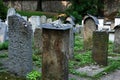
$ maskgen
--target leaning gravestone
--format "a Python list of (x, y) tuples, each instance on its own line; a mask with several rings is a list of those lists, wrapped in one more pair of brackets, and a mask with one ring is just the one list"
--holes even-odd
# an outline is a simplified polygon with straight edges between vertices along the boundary
[(0, 42), (2, 43), (6, 40), (7, 36), (7, 24), (3, 23), (5, 22), (0, 22)]
[(26, 76), (26, 74), (30, 72), (32, 69), (32, 33), (33, 33), (32, 31), (31, 24), (25, 20), (21, 17), (14, 15), (13, 16), (9, 16), (9, 34), (8, 32), (9, 38), (9, 44), (8, 51), (9, 55), (8, 53), (9, 61), (9, 71), (12, 73), (16, 74), (20, 76)]
[(92, 39), (93, 31), (97, 30), (98, 25), (97, 27), (98, 24), (98, 20), (95, 18), (97, 17), (89, 16), (85, 18), (84, 21), (84, 25), (83, 29), (84, 27), (83, 31), (84, 29), (83, 33), (84, 43), (84, 48), (85, 50), (92, 49), (92, 44), (93, 40)]
[(114, 36), (115, 34), (114, 45), (113, 52), (118, 53), (120, 53), (120, 25), (119, 25), (114, 28), (115, 30)]
[(103, 65), (106, 66), (107, 64), (108, 50), (108, 45), (109, 37), (108, 39), (109, 35), (108, 32), (104, 31), (94, 31), (93, 34), (93, 43), (92, 54), (93, 60), (95, 60), (99, 65)]
[(43, 24), (47, 22), (47, 18), (44, 14), (43, 16), (41, 16), (40, 20), (41, 24)]
[(42, 25), (43, 31), (42, 37), (43, 41), (43, 45), (42, 60), (42, 80), (68, 80), (68, 60), (67, 56), (69, 52), (69, 29), (72, 27), (66, 26), (66, 27), (64, 26), (63, 28), (62, 24), (58, 25), (50, 24), (44, 24)]
[(42, 52), (42, 29), (40, 28), (36, 28), (34, 34), (34, 48), (38, 50), (40, 52)]
[(40, 27), (40, 16), (32, 16), (29, 18), (29, 22), (31, 22), (33, 31), (34, 32), (37, 27)]

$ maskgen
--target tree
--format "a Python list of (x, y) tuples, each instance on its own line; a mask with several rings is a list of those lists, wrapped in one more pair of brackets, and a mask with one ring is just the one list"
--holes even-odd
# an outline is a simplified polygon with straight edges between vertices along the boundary
[(1, 19), (5, 19), (6, 17), (7, 11), (7, 7), (5, 7), (2, 0), (0, 0), (0, 17)]
[(76, 21), (77, 23), (81, 23), (82, 17), (84, 17), (87, 13), (95, 16), (99, 16), (99, 12), (101, 12), (101, 7), (102, 9), (101, 5), (102, 7), (102, 2), (105, 0), (101, 1), (103, 0), (71, 0), (72, 5), (69, 7), (67, 11), (66, 11), (68, 15), (73, 15), (77, 20)]

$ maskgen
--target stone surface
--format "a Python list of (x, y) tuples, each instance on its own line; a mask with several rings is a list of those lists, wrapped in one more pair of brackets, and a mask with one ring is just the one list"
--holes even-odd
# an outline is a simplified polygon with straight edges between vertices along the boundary
[(29, 18), (29, 22), (31, 22), (32, 26), (33, 32), (35, 32), (35, 29), (38, 27), (40, 27), (40, 16), (32, 16)]
[(5, 22), (0, 22), (0, 42), (3, 43), (6, 39), (7, 41), (7, 35), (8, 37), (7, 32), (7, 24), (3, 23)]
[(68, 80), (68, 60), (67, 55), (69, 51), (69, 29), (67, 29), (63, 30), (65, 29), (60, 30), (62, 29), (57, 29), (43, 28), (43, 36), (42, 34), (43, 40), (43, 45), (42, 60), (43, 64), (42, 62), (42, 80)]
[(84, 21), (84, 25), (83, 29), (84, 27), (83, 31), (84, 30), (83, 34), (84, 42), (84, 48), (85, 50), (90, 49), (92, 49), (93, 39), (92, 41), (93, 30), (94, 32), (97, 28), (97, 24), (96, 26), (95, 21), (91, 18), (87, 18), (89, 19), (85, 19)]
[(81, 73), (85, 73), (89, 76), (94, 76), (99, 73), (105, 70), (104, 69), (104, 68), (101, 67), (97, 65), (89, 65), (91, 66), (87, 66), (80, 68), (76, 69), (76, 71)]
[(42, 29), (40, 28), (36, 28), (34, 34), (34, 48), (40, 51), (41, 53), (42, 51)]
[(7, 12), (7, 22), (6, 22), (8, 25), (8, 17), (16, 14), (16, 12), (14, 8), (9, 8)]
[(26, 74), (30, 72), (31, 70), (32, 72), (32, 28), (30, 23), (26, 21), (21, 17), (14, 15), (13, 16), (9, 16), (9, 41), (8, 53), (9, 61), (8, 59), (9, 63), (9, 70), (10, 72), (20, 76), (26, 76)]
[(44, 14), (43, 16), (41, 16), (40, 20), (41, 24), (43, 24), (47, 22), (47, 18)]
[(114, 46), (113, 51), (116, 53), (120, 53), (120, 26), (117, 26), (119, 27), (115, 29), (115, 34), (114, 32), (115, 37), (114, 42)]
[(51, 23), (52, 22), (52, 18), (48, 18), (47, 21), (47, 23)]
[(108, 64), (107, 62), (108, 58), (107, 60), (108, 54), (108, 40), (109, 42), (108, 36), (109, 36), (108, 32), (104, 31), (94, 31), (93, 34), (93, 42), (92, 55), (93, 60), (100, 65), (102, 65), (106, 66)]

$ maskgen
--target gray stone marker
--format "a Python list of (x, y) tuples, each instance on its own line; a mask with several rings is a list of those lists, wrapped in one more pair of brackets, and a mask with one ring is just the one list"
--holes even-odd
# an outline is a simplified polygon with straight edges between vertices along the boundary
[(44, 14), (43, 16), (41, 16), (40, 20), (41, 24), (43, 24), (47, 22), (47, 18)]
[(0, 42), (3, 43), (7, 38), (7, 24), (3, 23), (5, 22), (0, 22)]
[(120, 25), (119, 25), (114, 28), (115, 30), (114, 37), (115, 35), (114, 44), (113, 52), (118, 53), (120, 53)]
[(48, 23), (52, 23), (52, 18), (48, 18), (46, 22)]
[(109, 33), (105, 31), (94, 31), (93, 34), (93, 43), (92, 54), (93, 60), (95, 60), (99, 65), (103, 65), (106, 66), (107, 64), (108, 50), (108, 45), (109, 37)]
[(38, 50), (40, 52), (42, 52), (42, 29), (40, 28), (36, 28), (34, 34), (34, 48)]
[(54, 26), (54, 28), (52, 24), (44, 24), (43, 26), (42, 24), (43, 30), (42, 38), (43, 40), (43, 45), (42, 60), (43, 64), (42, 62), (42, 80), (68, 80), (68, 58), (67, 58), (69, 51), (69, 29), (72, 27), (65, 26), (67, 27), (58, 26)]
[(26, 76), (26, 74), (30, 72), (32, 69), (32, 36), (33, 30), (32, 32), (31, 24), (25, 20), (21, 17), (14, 15), (13, 16), (9, 16), (9, 34), (8, 32), (9, 38), (9, 45), (8, 49), (9, 65), (9, 71), (12, 73), (16, 74), (20, 76)]
[(93, 40), (92, 39), (93, 31), (97, 30), (97, 27), (98, 21), (95, 17), (91, 16), (89, 16), (85, 18), (84, 22), (84, 26), (83, 29), (84, 27), (83, 31), (84, 30), (83, 34), (84, 42), (84, 48), (85, 50), (92, 49), (92, 42)]
[(32, 16), (29, 18), (29, 22), (31, 22), (32, 26), (33, 32), (35, 32), (35, 29), (38, 27), (40, 27), (40, 16)]
[(9, 8), (7, 12), (7, 19), (6, 24), (8, 24), (8, 17), (16, 14), (16, 12), (14, 8)]

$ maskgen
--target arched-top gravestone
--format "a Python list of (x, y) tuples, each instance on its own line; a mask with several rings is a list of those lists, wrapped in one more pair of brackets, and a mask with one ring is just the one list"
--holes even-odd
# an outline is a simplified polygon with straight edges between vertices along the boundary
[(113, 52), (118, 53), (120, 53), (120, 25), (117, 26), (113, 29), (115, 29), (115, 33), (113, 34), (115, 34), (114, 45)]
[(84, 32), (83, 30), (84, 42), (84, 48), (85, 50), (90, 49), (92, 49), (92, 41), (93, 43), (92, 39), (93, 31), (97, 30), (98, 26), (99, 23), (97, 18), (93, 16), (89, 15), (84, 19), (83, 25), (84, 23), (84, 30), (83, 28)]
[(8, 53), (9, 61), (9, 71), (20, 76), (26, 76), (32, 69), (32, 35), (33, 33), (32, 28), (30, 23), (25, 20), (21, 17), (16, 15), (13, 15), (8, 17), (9, 23), (9, 33), (8, 31), (9, 39), (9, 44), (8, 51), (9, 55)]

